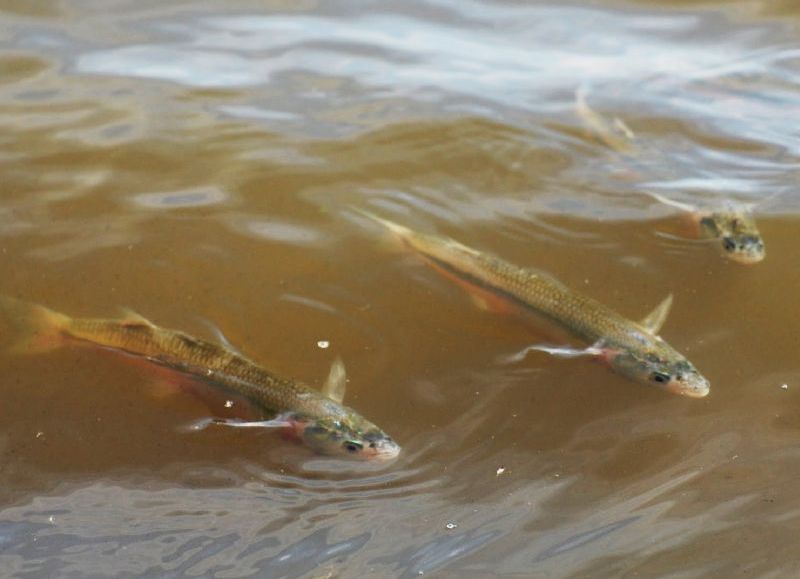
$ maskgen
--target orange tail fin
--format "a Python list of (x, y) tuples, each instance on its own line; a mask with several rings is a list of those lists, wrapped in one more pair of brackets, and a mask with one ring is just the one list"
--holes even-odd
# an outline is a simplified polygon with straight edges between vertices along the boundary
[(0, 296), (0, 319), (9, 322), (12, 326), (17, 328), (19, 335), (15, 343), (8, 349), (11, 353), (24, 354), (45, 352), (59, 347), (63, 344), (65, 335), (63, 331), (70, 320), (68, 316), (53, 311), (45, 307), (4, 296)]

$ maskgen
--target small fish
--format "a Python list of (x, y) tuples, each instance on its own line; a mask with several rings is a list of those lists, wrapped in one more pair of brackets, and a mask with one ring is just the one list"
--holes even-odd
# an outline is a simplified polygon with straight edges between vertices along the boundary
[(575, 94), (575, 110), (579, 117), (592, 129), (596, 136), (612, 149), (621, 154), (635, 156), (637, 152), (634, 142), (635, 134), (622, 120), (616, 117), (611, 122), (590, 108), (586, 100), (586, 87), (580, 87)]
[(751, 205), (731, 205), (724, 209), (714, 211), (708, 210), (703, 210), (692, 205), (675, 201), (651, 192), (647, 192), (651, 197), (660, 202), (685, 212), (695, 227), (699, 237), (707, 239), (719, 239), (725, 256), (738, 263), (747, 265), (757, 263), (763, 260), (766, 254), (765, 246), (752, 214)]
[(362, 210), (357, 211), (381, 224), (406, 246), (422, 257), (436, 269), (468, 290), (485, 309), (504, 312), (527, 312), (543, 319), (556, 328), (588, 345), (585, 353), (606, 362), (615, 371), (637, 382), (657, 386), (673, 393), (695, 398), (705, 397), (710, 391), (709, 383), (687, 359), (657, 335), (666, 319), (672, 302), (671, 294), (641, 322), (631, 321), (593, 299), (575, 292), (545, 273), (516, 266), (491, 255), (480, 252), (451, 239), (420, 233)]
[(276, 376), (247, 358), (225, 347), (198, 339), (184, 333), (159, 327), (134, 312), (128, 311), (122, 319), (99, 319), (73, 318), (41, 306), (6, 297), (0, 297), (0, 308), (25, 334), (12, 351), (29, 353), (42, 352), (70, 344), (99, 347), (133, 356), (191, 378), (221, 391), (244, 398), (262, 417), (270, 420), (252, 423), (230, 421), (233, 426), (255, 425), (279, 427), (319, 453), (382, 460), (394, 459), (401, 449), (385, 432), (352, 409), (342, 405), (346, 379), (343, 365), (340, 360), (334, 363), (322, 393), (300, 382)]
[[(670, 200), (657, 194), (648, 192), (650, 196), (663, 203), (684, 211), (695, 226), (695, 232), (700, 238), (720, 240), (724, 256), (739, 264), (752, 264), (762, 261), (766, 256), (765, 245), (754, 219), (752, 212), (754, 206), (749, 204), (730, 204), (721, 210), (702, 210), (691, 205)], [(616, 118), (611, 123), (591, 109), (586, 101), (586, 92), (583, 88), (576, 91), (576, 111), (578, 115), (606, 145), (630, 161), (634, 161), (638, 151), (635, 141), (635, 135), (621, 120)]]

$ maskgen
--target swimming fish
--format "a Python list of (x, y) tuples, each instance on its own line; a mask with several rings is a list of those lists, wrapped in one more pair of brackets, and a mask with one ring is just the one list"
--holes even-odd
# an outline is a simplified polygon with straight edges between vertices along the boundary
[(484, 307), (495, 311), (532, 313), (568, 335), (587, 344), (586, 354), (602, 360), (618, 373), (640, 383), (656, 386), (673, 393), (695, 398), (705, 397), (710, 391), (709, 383), (688, 360), (657, 335), (668, 315), (672, 300), (671, 294), (645, 318), (640, 322), (630, 320), (591, 298), (575, 292), (547, 274), (536, 270), (518, 267), (499, 258), (473, 249), (451, 239), (421, 233), (359, 209), (360, 213), (383, 225), (405, 246), (421, 256), (436, 269), (467, 289)]
[(764, 259), (766, 254), (765, 246), (752, 214), (749, 205), (730, 205), (725, 208), (717, 210), (704, 210), (692, 205), (675, 201), (652, 192), (647, 192), (651, 197), (660, 202), (685, 212), (696, 231), (698, 236), (705, 239), (719, 239), (724, 255), (735, 262), (747, 265), (756, 263)]
[(12, 351), (29, 353), (41, 352), (67, 345), (85, 345), (103, 348), (132, 356), (173, 371), (226, 393), (244, 398), (257, 413), (271, 420), (252, 422), (229, 421), (232, 426), (276, 426), (320, 453), (367, 459), (385, 460), (394, 458), (400, 453), (400, 446), (382, 430), (352, 409), (342, 405), (346, 378), (341, 361), (335, 363), (322, 393), (300, 382), (277, 376), (245, 357), (227, 348), (191, 336), (179, 331), (162, 328), (130, 310), (120, 319), (73, 318), (45, 307), (2, 296), (0, 300), (0, 309), (24, 332), (24, 336)]
[[(759, 231), (752, 213), (754, 204), (730, 204), (718, 210), (707, 210), (668, 199), (660, 195), (648, 192), (649, 195), (658, 201), (684, 211), (694, 226), (694, 233), (698, 238), (719, 240), (724, 256), (735, 262), (743, 264), (754, 264), (764, 259), (766, 254), (764, 241)], [(575, 107), (578, 115), (606, 145), (631, 161), (634, 161), (639, 152), (633, 132), (618, 118), (608, 121), (589, 107), (585, 97), (585, 90), (579, 89), (576, 93)]]

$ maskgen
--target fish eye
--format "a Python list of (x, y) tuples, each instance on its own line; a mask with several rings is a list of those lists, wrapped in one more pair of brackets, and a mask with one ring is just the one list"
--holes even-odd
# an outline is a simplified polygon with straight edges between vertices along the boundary
[(350, 453), (354, 453), (359, 451), (363, 449), (363, 445), (361, 443), (354, 441), (346, 441), (343, 445), (346, 450)]
[(671, 379), (670, 375), (665, 373), (659, 372), (653, 372), (651, 375), (651, 379), (656, 382), (661, 384), (668, 383)]
[(723, 246), (727, 251), (731, 251), (735, 249), (736, 245), (734, 241), (730, 238), (726, 237), (727, 238), (723, 238)]

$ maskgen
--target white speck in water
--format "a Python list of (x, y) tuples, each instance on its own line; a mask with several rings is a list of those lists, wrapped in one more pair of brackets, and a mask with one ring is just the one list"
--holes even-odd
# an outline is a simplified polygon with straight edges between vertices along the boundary
[(35, 436), (37, 439), (42, 437), (44, 436), (44, 432), (42, 431), (38, 431)]
[(506, 468), (501, 466), (497, 468), (496, 472), (496, 476), (498, 476), (502, 475), (505, 472)]
[(48, 517), (48, 519), (49, 523), (53, 524), (54, 522), (54, 516), (52, 515)]
[(448, 530), (452, 530), (456, 528), (457, 528), (457, 524), (452, 522), (448, 522), (445, 526)]
[(226, 400), (224, 404), (225, 407), (227, 408), (231, 408), (234, 406), (234, 402), (231, 400)]
[(211, 376), (213, 374), (213, 370), (208, 368), (206, 372), (208, 376)]
[(781, 388), (785, 390), (787, 390), (789, 386), (787, 386), (789, 385), (785, 383), (781, 385)]
[(330, 346), (330, 342), (326, 340), (321, 340), (317, 342), (317, 346), (322, 349), (326, 349)]

